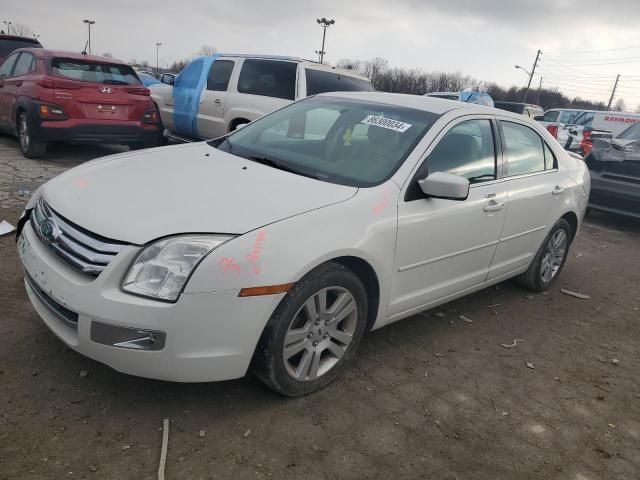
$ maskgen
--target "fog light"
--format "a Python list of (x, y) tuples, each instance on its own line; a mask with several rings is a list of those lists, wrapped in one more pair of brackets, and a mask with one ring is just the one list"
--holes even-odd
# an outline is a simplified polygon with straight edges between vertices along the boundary
[(93, 320), (91, 324), (90, 338), (94, 342), (110, 346), (129, 349), (155, 351), (164, 349), (167, 333), (160, 331), (117, 326)]

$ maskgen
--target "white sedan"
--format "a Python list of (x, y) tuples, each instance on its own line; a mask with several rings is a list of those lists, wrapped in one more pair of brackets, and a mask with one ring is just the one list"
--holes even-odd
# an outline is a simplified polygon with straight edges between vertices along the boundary
[(480, 106), (425, 97), (378, 93), (334, 93), (311, 97), (288, 106), (217, 140), (114, 155), (76, 167), (47, 182), (31, 199), (19, 226), (18, 247), (30, 301), (49, 328), (68, 346), (119, 371), (150, 378), (186, 382), (224, 380), (243, 376), (250, 369), (275, 391), (291, 397), (312, 392), (330, 383), (353, 356), (364, 333), (515, 276), (531, 290), (547, 290), (559, 276), (586, 209), (591, 182), (583, 162), (570, 157), (542, 126), (519, 115)]

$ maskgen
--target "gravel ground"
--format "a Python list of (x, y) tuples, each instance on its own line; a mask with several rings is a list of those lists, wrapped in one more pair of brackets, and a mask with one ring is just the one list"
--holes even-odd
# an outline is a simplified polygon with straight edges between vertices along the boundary
[[(0, 237), (0, 286), (0, 479), (156, 479), (163, 418), (171, 419), (167, 479), (351, 479), (617, 479), (640, 479), (640, 257), (638, 253), (640, 222), (602, 214), (589, 215), (558, 283), (546, 294), (531, 294), (510, 281), (366, 335), (352, 366), (341, 379), (319, 393), (295, 400), (276, 396), (254, 378), (211, 384), (178, 384), (146, 380), (117, 373), (68, 349), (43, 325), (27, 300), (12, 236)], [(118, 151), (110, 148), (60, 147), (45, 161), (24, 160), (19, 154), (14, 140), (0, 136), (0, 218), (15, 223), (28, 197), (18, 195), (21, 187), (31, 191), (56, 174), (82, 161)], [(562, 294), (562, 287), (591, 296), (583, 300)], [(523, 340), (512, 348), (504, 348), (516, 339)]]

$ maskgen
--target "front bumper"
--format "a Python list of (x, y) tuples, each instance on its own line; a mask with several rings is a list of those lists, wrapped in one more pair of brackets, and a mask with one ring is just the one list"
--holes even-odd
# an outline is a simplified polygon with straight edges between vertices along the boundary
[(640, 186), (639, 179), (632, 177), (626, 177), (619, 175), (614, 175), (603, 172), (590, 171), (591, 181), (591, 191), (589, 201), (589, 207), (599, 210), (640, 218)]
[[(183, 293), (177, 303), (171, 304), (135, 296), (122, 292), (119, 287), (122, 278), (132, 260), (139, 251), (139, 247), (129, 246), (117, 255), (107, 268), (97, 277), (88, 276), (68, 266), (41, 243), (28, 222), (19, 237), (18, 250), (25, 273), (25, 284), (30, 301), (48, 328), (70, 347), (80, 353), (124, 373), (149, 378), (181, 382), (196, 382), (226, 380), (244, 376), (249, 366), (256, 344), (271, 314), (283, 295), (239, 298), (237, 290), (190, 294)], [(105, 325), (161, 333), (163, 344), (161, 349), (141, 349), (106, 345), (104, 332), (96, 337), (97, 330)], [(61, 311), (57, 311), (47, 299), (62, 307)], [(71, 323), (60, 317), (68, 316), (71, 311)]]

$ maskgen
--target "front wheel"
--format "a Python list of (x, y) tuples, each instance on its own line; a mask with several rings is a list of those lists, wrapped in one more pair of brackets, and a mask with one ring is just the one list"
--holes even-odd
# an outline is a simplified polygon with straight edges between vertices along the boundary
[(567, 258), (571, 239), (573, 234), (571, 227), (566, 220), (560, 219), (553, 227), (545, 239), (538, 251), (527, 271), (520, 275), (517, 279), (522, 285), (536, 291), (544, 291), (550, 288), (558, 277), (562, 269)]
[(294, 285), (274, 312), (265, 329), (259, 342), (252, 365), (254, 373), (273, 390), (281, 394), (292, 397), (304, 395), (321, 389), (332, 381), (355, 352), (365, 330), (367, 314), (367, 295), (362, 283), (354, 273), (340, 264), (328, 263), (315, 269)]
[(46, 152), (47, 145), (46, 142), (40, 141), (35, 138), (32, 131), (27, 113), (23, 111), (19, 114), (17, 124), (19, 146), (22, 153), (26, 158), (34, 159), (43, 157)]

